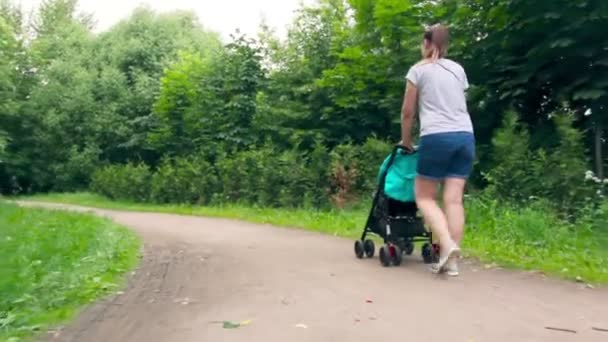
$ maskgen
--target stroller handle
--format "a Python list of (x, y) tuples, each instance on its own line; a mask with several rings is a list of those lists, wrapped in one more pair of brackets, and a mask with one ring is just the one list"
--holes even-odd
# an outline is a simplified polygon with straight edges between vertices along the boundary
[(415, 146), (414, 145), (413, 150), (411, 150), (402, 145), (398, 144), (394, 146), (393, 152), (396, 152), (394, 153), (401, 151), (405, 153), (406, 154), (413, 154), (417, 152), (417, 146)]

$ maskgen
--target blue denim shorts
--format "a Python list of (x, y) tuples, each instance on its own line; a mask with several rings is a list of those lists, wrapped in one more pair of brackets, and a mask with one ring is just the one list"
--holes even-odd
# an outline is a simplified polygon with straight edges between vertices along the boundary
[(473, 133), (467, 132), (449, 132), (426, 135), (421, 137), (418, 150), (419, 156), (417, 171), (418, 175), (424, 178), (441, 181), (447, 178), (462, 178), (467, 179), (471, 174), (475, 157), (475, 138)]

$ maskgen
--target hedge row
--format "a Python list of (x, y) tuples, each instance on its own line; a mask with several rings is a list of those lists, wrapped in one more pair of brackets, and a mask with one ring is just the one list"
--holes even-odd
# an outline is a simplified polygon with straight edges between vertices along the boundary
[(92, 190), (113, 199), (142, 202), (196, 204), (236, 203), (288, 207), (311, 206), (318, 207), (330, 205), (342, 207), (362, 196), (373, 192), (379, 166), (391, 149), (390, 144), (370, 138), (362, 147), (349, 144), (340, 145), (330, 152), (320, 144), (310, 153), (295, 151), (280, 152), (270, 146), (254, 150), (221, 155), (214, 158), (203, 155), (197, 155), (165, 159), (159, 166), (153, 169), (144, 164), (109, 165), (96, 171), (93, 176), (91, 186)]

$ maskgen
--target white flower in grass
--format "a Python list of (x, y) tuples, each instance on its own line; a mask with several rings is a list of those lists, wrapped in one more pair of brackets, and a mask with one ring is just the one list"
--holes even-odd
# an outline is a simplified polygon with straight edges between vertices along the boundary
[(608, 178), (605, 178), (603, 181), (604, 184), (608, 184)]
[(586, 171), (585, 176), (585, 180), (589, 180), (593, 179), (594, 175), (595, 174), (591, 171)]

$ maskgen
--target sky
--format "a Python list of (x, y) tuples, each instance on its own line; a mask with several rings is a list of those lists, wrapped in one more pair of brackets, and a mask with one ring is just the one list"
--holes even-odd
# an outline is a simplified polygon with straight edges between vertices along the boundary
[[(294, 16), (293, 12), (298, 8), (301, 2), (309, 3), (313, 0), (79, 0), (80, 10), (89, 13), (93, 13), (97, 22), (96, 31), (103, 31), (119, 21), (128, 17), (132, 10), (141, 5), (146, 5), (158, 11), (187, 10), (193, 10), (198, 16), (202, 24), (207, 28), (219, 32), (225, 39), (238, 28), (241, 32), (252, 35), (256, 33), (263, 16), (268, 25), (274, 28), (281, 37), (285, 34), (285, 26), (290, 23)], [(12, 0), (16, 3), (21, 3), (26, 10), (35, 9), (43, 0)]]

